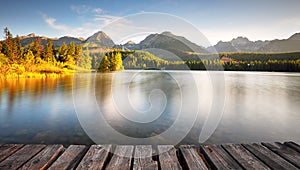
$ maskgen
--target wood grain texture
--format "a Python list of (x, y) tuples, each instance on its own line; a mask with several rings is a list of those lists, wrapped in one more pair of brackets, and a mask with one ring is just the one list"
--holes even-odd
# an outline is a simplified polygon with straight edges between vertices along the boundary
[(58, 157), (65, 149), (64, 148), (62, 145), (49, 145), (40, 152), (33, 158), (20, 168), (21, 170), (25, 170), (36, 169), (44, 170), (50, 166)]
[(201, 158), (200, 153), (195, 146), (187, 145), (183, 145), (179, 147), (179, 148), (187, 165), (189, 169), (207, 170), (208, 170), (208, 168), (205, 163), (205, 160), (202, 159), (203, 155)]
[(176, 153), (176, 149), (171, 145), (158, 145), (159, 162), (160, 162), (161, 169), (171, 170), (180, 170), (182, 169), (177, 157)]
[(158, 168), (158, 163), (152, 159), (152, 146), (150, 145), (137, 145), (136, 147), (135, 145), (134, 161), (133, 166), (133, 170), (157, 170)]
[(270, 168), (259, 160), (252, 154), (240, 144), (230, 144), (226, 145), (222, 145), (225, 150), (227, 150), (232, 157), (242, 166), (246, 169), (270, 169)]
[(283, 169), (296, 170), (297, 168), (285, 160), (281, 157), (265, 147), (260, 144), (255, 143), (253, 144), (243, 144), (244, 148), (245, 147), (252, 153), (257, 157), (263, 162), (273, 169)]
[(85, 145), (70, 145), (60, 157), (47, 169), (52, 170), (59, 170), (74, 169), (77, 163), (79, 163), (80, 159), (83, 155), (85, 152), (87, 148)]
[(92, 145), (87, 152), (81, 161), (77, 168), (79, 170), (87, 170), (85, 169), (94, 170), (99, 170), (104, 168), (105, 162), (106, 162), (112, 147), (111, 145)]
[(277, 142), (275, 143), (261, 143), (269, 149), (271, 150), (285, 159), (289, 162), (291, 163), (298, 168), (300, 168), (300, 153), (294, 150), (287, 146)]
[(25, 145), (22, 144), (3, 144), (5, 145), (1, 145), (0, 148), (0, 162), (4, 160), (17, 151)]
[(115, 150), (114, 153), (114, 154), (111, 160), (106, 168), (108, 170), (130, 170), (131, 164), (131, 159), (133, 155), (134, 146), (130, 145), (118, 145)]
[(300, 153), (300, 146), (296, 143), (291, 141), (289, 142), (284, 142), (284, 146), (285, 145), (295, 150)]
[(44, 148), (47, 146), (45, 145), (25, 145), (25, 146), (16, 152), (6, 159), (0, 163), (0, 169), (17, 169), (24, 164), (38, 153)]
[(203, 152), (203, 153), (207, 158), (207, 160), (210, 164), (213, 170), (214, 169), (225, 170), (229, 169), (236, 170), (242, 170), (243, 168), (227, 153), (221, 146), (215, 145), (211, 145), (207, 146), (204, 146), (200, 148)]

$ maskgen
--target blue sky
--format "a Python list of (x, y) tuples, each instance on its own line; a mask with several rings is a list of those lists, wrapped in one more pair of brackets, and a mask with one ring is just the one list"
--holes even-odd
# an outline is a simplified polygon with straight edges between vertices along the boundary
[[(40, 0), (36, 1), (30, 0), (24, 1), (10, 0), (0, 2), (0, 29), (7, 27), (11, 30), (13, 35), (26, 35), (30, 33), (52, 37), (58, 37), (66, 35), (85, 38), (102, 29), (106, 24), (125, 16), (143, 12), (158, 12), (165, 13), (180, 17), (193, 25), (208, 38), (211, 44), (215, 44), (219, 40), (227, 41), (238, 36), (243, 36), (247, 37), (251, 40), (257, 40), (280, 39), (287, 38), (294, 33), (300, 32), (300, 14), (299, 10), (300, 0), (253, 0), (249, 1), (233, 0), (213, 0), (209, 1), (199, 0), (149, 0), (145, 1), (141, 0), (78, 0)], [(159, 24), (154, 21), (153, 24)]]

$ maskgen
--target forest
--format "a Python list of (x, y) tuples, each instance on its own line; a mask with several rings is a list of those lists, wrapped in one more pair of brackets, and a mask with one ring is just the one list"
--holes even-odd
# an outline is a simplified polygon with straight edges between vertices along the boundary
[(126, 69), (154, 69), (177, 70), (214, 70), (237, 71), (269, 71), (296, 72), (300, 72), (300, 52), (282, 53), (245, 53), (241, 52), (212, 54), (200, 54), (190, 53), (180, 56), (181, 60), (168, 60), (160, 58), (146, 51), (136, 50), (124, 50), (113, 48), (90, 53), (88, 47), (84, 47), (84, 44), (77, 44), (70, 42), (69, 44), (63, 43), (58, 47), (54, 47), (52, 40), (48, 39), (44, 47), (39, 37), (26, 46), (21, 45), (19, 36), (14, 37), (6, 27), (4, 30), (4, 40), (0, 42), (0, 78), (42, 77), (51, 76), (57, 76), (67, 74), (71, 74), (75, 72), (83, 72), (98, 71), (102, 72), (119, 71)]
[(5, 39), (0, 42), (0, 78), (9, 78), (32, 77), (36, 77), (55, 76), (59, 75), (72, 73), (76, 71), (89, 71), (91, 68), (91, 58), (89, 54), (89, 50), (87, 49), (83, 52), (82, 45), (77, 45), (72, 42), (69, 44), (64, 43), (58, 48), (54, 48), (54, 46), (51, 39), (48, 39), (47, 43), (45, 47), (41, 44), (41, 40), (39, 37), (37, 40), (33, 41), (26, 47), (22, 47), (18, 36), (14, 37), (7, 28), (4, 29)]

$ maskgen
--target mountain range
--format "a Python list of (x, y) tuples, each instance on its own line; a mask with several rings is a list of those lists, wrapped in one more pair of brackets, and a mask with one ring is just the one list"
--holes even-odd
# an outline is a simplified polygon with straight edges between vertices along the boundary
[(68, 44), (73, 41), (76, 44), (82, 44), (90, 47), (109, 48), (113, 47), (134, 50), (145, 50), (150, 52), (156, 55), (163, 55), (160, 57), (167, 56), (163, 54), (174, 54), (179, 56), (183, 54), (196, 53), (221, 52), (300, 52), (300, 33), (297, 33), (286, 39), (279, 40), (277, 39), (269, 41), (251, 41), (245, 37), (238, 37), (226, 42), (220, 41), (215, 45), (207, 48), (198, 45), (190, 41), (184, 37), (175, 35), (170, 32), (166, 31), (159, 34), (158, 33), (149, 35), (143, 40), (137, 44), (131, 41), (120, 45), (116, 45), (110, 37), (102, 31), (99, 31), (86, 39), (66, 36), (59, 38), (50, 38), (43, 36), (38, 36), (34, 34), (30, 34), (26, 36), (20, 36), (22, 46), (28, 46), (31, 42), (40, 38), (42, 45), (45, 45), (48, 39), (52, 40), (55, 47), (59, 47), (64, 41), (67, 45)]

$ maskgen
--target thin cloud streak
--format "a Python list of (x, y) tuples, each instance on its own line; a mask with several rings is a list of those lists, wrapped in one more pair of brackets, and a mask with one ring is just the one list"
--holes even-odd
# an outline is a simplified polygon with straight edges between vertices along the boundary
[(72, 11), (74, 11), (76, 13), (82, 15), (80, 14), (92, 13), (96, 14), (100, 14), (104, 12), (105, 11), (100, 8), (95, 8), (85, 5), (71, 5), (70, 7)]

